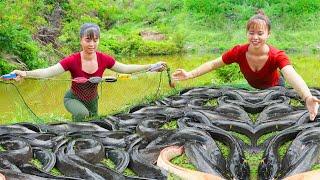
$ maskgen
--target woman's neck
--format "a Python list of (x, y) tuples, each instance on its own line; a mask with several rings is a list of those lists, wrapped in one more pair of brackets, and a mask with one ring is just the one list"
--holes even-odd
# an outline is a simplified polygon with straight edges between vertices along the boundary
[(266, 44), (265, 44), (259, 48), (255, 48), (250, 45), (249, 44), (248, 52), (253, 55), (259, 56), (260, 55), (268, 54), (269, 50), (269, 46)]
[(89, 61), (94, 60), (96, 56), (96, 53), (89, 53), (91, 54), (86, 53), (83, 51), (80, 52), (82, 59), (82, 60)]

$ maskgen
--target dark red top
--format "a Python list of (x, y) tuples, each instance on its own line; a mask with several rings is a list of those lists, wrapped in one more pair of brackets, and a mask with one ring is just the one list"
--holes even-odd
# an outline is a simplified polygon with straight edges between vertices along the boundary
[(252, 87), (260, 89), (264, 89), (275, 86), (279, 85), (279, 80), (280, 74), (277, 68), (281, 69), (290, 63), (289, 59), (285, 52), (277, 49), (269, 45), (269, 56), (264, 66), (259, 71), (255, 72), (251, 69), (247, 61), (246, 56), (246, 52), (248, 51), (249, 43), (244, 45), (238, 45), (229, 50), (222, 55), (222, 59), (225, 64), (230, 64), (234, 62), (238, 63), (241, 71), (245, 78)]
[[(71, 55), (63, 59), (59, 62), (61, 64), (65, 71), (70, 71), (72, 79), (79, 77), (83, 77), (88, 79), (91, 77), (102, 77), (103, 74), (105, 69), (108, 68), (108, 69), (112, 68), (115, 63), (115, 61), (112, 57), (100, 52), (96, 52), (97, 58), (98, 67), (97, 71), (91, 74), (84, 72), (82, 69), (81, 57), (80, 52)], [(97, 97), (98, 94), (97, 89), (98, 84), (94, 84), (89, 82), (83, 83), (77, 83), (73, 81), (72, 83), (71, 90), (78, 98), (85, 101), (89, 101)]]

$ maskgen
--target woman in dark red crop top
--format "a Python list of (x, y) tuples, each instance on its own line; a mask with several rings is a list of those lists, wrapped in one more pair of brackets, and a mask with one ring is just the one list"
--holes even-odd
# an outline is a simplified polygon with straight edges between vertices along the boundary
[(270, 34), (270, 22), (267, 16), (260, 10), (257, 14), (251, 17), (247, 24), (247, 33), (248, 43), (243, 45), (237, 45), (225, 53), (221, 57), (203, 64), (197, 68), (189, 72), (188, 72), (183, 69), (177, 69), (172, 75), (175, 81), (185, 80), (197, 77), (228, 64), (235, 63), (239, 65), (241, 71), (245, 78), (252, 87), (260, 89), (264, 89), (275, 86), (282, 85), (280, 72), (277, 70), (279, 69), (287, 81), (298, 93), (302, 99), (306, 102), (306, 106), (309, 112), (311, 120), (314, 120), (317, 114), (320, 100), (313, 96), (303, 79), (296, 72), (290, 63), (288, 56), (284, 52), (266, 44), (266, 42)]
[[(117, 72), (130, 74), (136, 72), (147, 70), (161, 71), (165, 69), (166, 65), (164, 62), (159, 62), (155, 64), (143, 65), (131, 65), (123, 64), (114, 60), (111, 56), (97, 51), (100, 38), (100, 29), (98, 25), (90, 23), (86, 23), (81, 26), (80, 33), (80, 42), (82, 49), (82, 51), (73, 54), (63, 59), (57, 64), (47, 68), (30, 71), (25, 71), (15, 70), (11, 73), (17, 74), (17, 80), (24, 77), (45, 78), (55, 76), (67, 71), (71, 73), (72, 79), (80, 78), (85, 79), (96, 78), (102, 77), (103, 73), (105, 69), (110, 69)], [(73, 81), (70, 89), (66, 94), (64, 98), (64, 104), (66, 108), (72, 115), (73, 120), (80, 121), (88, 117), (96, 116), (98, 109), (98, 95), (97, 88), (98, 84), (89, 82), (81, 83)]]

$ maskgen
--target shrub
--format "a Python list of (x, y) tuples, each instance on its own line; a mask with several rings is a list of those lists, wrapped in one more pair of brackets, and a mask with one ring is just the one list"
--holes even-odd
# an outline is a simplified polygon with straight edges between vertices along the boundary
[(12, 72), (15, 68), (16, 70), (16, 66), (13, 65), (8, 63), (7, 61), (1, 58), (0, 59), (0, 73), (1, 75), (6, 74)]
[(223, 83), (228, 83), (242, 79), (243, 79), (243, 76), (237, 64), (232, 64), (218, 69), (215, 71)]

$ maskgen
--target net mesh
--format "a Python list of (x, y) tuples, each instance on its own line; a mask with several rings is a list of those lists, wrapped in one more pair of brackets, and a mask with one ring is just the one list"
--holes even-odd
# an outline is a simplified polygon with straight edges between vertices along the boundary
[[(165, 70), (164, 72), (147, 72), (130, 75), (124, 74), (105, 73), (104, 76), (109, 78), (93, 77), (89, 79), (81, 78), (71, 80), (67, 74), (51, 79), (24, 79), (18, 82), (10, 81), (2, 81), (0, 84), (1, 105), (0, 110), (0, 123), (5, 124), (23, 122), (31, 122), (44, 123), (51, 122), (68, 121), (72, 119), (71, 115), (64, 106), (64, 97), (67, 91), (69, 90), (72, 82), (74, 85), (72, 91), (75, 91), (76, 98), (80, 100), (85, 106), (90, 106), (89, 102), (90, 98), (94, 98), (96, 91), (98, 98), (98, 116), (104, 116), (121, 112), (125, 112), (130, 107), (136, 104), (146, 103), (157, 98), (176, 90), (170, 88), (168, 74)], [(110, 81), (110, 77), (116, 78), (116, 82), (105, 82)]]

